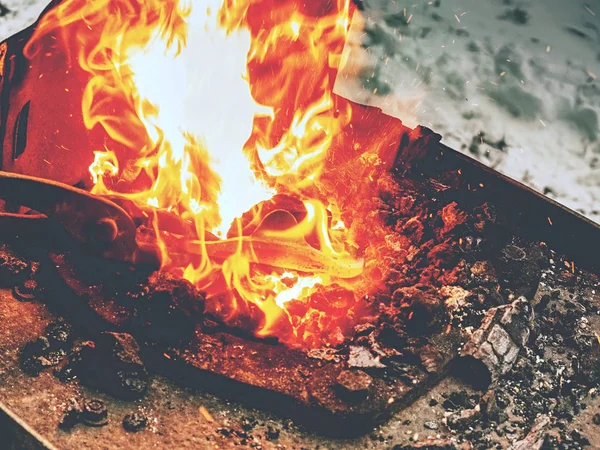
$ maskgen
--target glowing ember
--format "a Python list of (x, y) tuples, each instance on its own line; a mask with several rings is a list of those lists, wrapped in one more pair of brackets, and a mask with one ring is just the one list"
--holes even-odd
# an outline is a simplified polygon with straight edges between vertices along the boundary
[(383, 165), (380, 156), (394, 146), (384, 137), (377, 141), (369, 136), (367, 117), (356, 117), (355, 106), (331, 93), (354, 9), (349, 0), (300, 2), (269, 0), (151, 0), (64, 0), (44, 17), (24, 52), (33, 59), (48, 48), (77, 56), (85, 86), (81, 100), (83, 122), (91, 135), (101, 132), (104, 148), (96, 148), (90, 169), (94, 192), (135, 207), (146, 233), (144, 242), (161, 252), (162, 270), (187, 278), (208, 293), (208, 309), (230, 324), (253, 329), (260, 336), (274, 336), (291, 345), (314, 346), (339, 343), (366, 308), (360, 299), (377, 287), (380, 277), (376, 266), (386, 248), (379, 221), (371, 213)]

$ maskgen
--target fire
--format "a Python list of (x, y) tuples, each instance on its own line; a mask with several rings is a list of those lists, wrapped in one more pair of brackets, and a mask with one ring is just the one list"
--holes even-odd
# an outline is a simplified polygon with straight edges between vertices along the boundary
[[(340, 65), (354, 7), (349, 0), (299, 2), (284, 0), (64, 0), (44, 16), (24, 52), (31, 59), (50, 45), (57, 46), (79, 64), (87, 80), (80, 99), (84, 124), (90, 133), (102, 131), (104, 147), (93, 149), (95, 157), (90, 167), (94, 193), (117, 199), (146, 220), (142, 241), (161, 252), (162, 269), (189, 280), (208, 293), (209, 311), (232, 325), (252, 328), (258, 336), (275, 336), (289, 345), (316, 346), (340, 343), (366, 307), (361, 300), (378, 282), (375, 260), (380, 256), (381, 246), (373, 245), (382, 226), (374, 218), (357, 220), (374, 200), (375, 170), (379, 150), (388, 142), (355, 141), (366, 118), (355, 118), (353, 104), (332, 94), (335, 78)], [(349, 176), (367, 177), (348, 187)]]

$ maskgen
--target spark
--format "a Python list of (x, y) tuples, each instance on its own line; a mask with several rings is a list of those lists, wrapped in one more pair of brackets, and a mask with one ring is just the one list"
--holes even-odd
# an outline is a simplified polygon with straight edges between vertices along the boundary
[(594, 11), (590, 9), (587, 5), (584, 5), (584, 8), (593, 16), (595, 16), (596, 15)]
[(461, 23), (460, 18), (459, 19), (458, 15), (455, 14), (455, 17), (458, 23)]
[(546, 127), (546, 126), (545, 122), (541, 119), (539, 119), (541, 124), (545, 127)]
[(211, 423), (215, 420), (208, 410), (204, 406), (200, 406), (199, 411), (200, 413), (204, 418), (207, 422)]

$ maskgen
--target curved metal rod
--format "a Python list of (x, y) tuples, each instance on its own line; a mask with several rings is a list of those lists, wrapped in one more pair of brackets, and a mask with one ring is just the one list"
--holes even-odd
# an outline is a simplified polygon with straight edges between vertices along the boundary
[(50, 219), (58, 221), (77, 242), (90, 248), (105, 258), (134, 262), (136, 253), (136, 227), (130, 216), (118, 205), (107, 199), (93, 195), (86, 191), (53, 181), (17, 174), (0, 171), (0, 197), (12, 203), (27, 207), (44, 214)]

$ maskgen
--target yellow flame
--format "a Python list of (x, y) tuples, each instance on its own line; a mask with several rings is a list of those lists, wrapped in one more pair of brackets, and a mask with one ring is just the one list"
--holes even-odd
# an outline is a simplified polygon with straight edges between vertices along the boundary
[[(216, 304), (213, 309), (236, 315), (254, 305), (265, 315), (257, 332), (263, 335), (277, 333), (275, 324), (287, 315), (286, 306), (290, 301), (309, 297), (319, 285), (327, 285), (356, 277), (362, 272), (362, 259), (356, 257), (350, 235), (331, 189), (322, 191), (321, 178), (334, 142), (351, 120), (350, 103), (336, 104), (331, 93), (350, 24), (351, 0), (338, 0), (330, 3), (263, 0), (73, 0), (64, 0), (44, 17), (24, 52), (32, 58), (59, 28), (66, 51), (74, 46), (80, 66), (89, 76), (81, 102), (84, 125), (89, 130), (103, 129), (106, 134), (106, 149), (95, 151), (95, 159), (90, 168), (95, 194), (120, 196), (134, 202), (149, 220), (163, 258), (163, 270), (177, 271), (222, 302), (225, 289), (228, 304)], [(285, 226), (270, 223), (264, 206), (277, 194), (291, 195), (303, 206), (280, 217)], [(177, 218), (178, 229), (174, 231), (161, 222), (162, 212)]]

